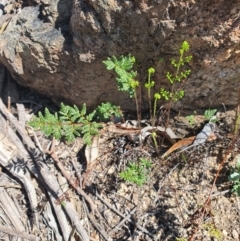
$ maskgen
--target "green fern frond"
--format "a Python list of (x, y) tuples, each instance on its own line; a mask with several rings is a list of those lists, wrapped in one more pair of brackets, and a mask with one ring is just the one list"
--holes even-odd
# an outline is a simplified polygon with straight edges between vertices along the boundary
[(86, 104), (84, 103), (82, 107), (81, 112), (80, 111), (81, 116), (85, 116), (87, 111), (86, 108)]
[(108, 102), (104, 103), (103, 103), (97, 107), (96, 112), (96, 114), (95, 114), (98, 120), (99, 119), (101, 121), (105, 121), (109, 119), (109, 118), (113, 116), (118, 117), (122, 116), (122, 113), (119, 106), (116, 106)]
[(39, 113), (39, 117), (36, 117), (28, 123), (35, 129), (40, 129), (47, 137), (52, 136), (59, 140), (59, 139), (64, 138), (67, 142), (71, 142), (78, 136), (82, 136), (85, 144), (91, 144), (92, 137), (98, 134), (98, 130), (103, 126), (97, 123), (92, 121), (96, 113), (96, 110), (87, 115), (86, 105), (84, 103), (80, 111), (76, 105), (72, 107), (67, 105), (61, 104), (60, 112), (52, 114), (46, 107), (45, 110), (45, 114)]
[(204, 117), (205, 119), (210, 121), (217, 111), (217, 109), (209, 109), (204, 112)]
[(70, 120), (72, 122), (77, 122), (77, 121), (81, 116), (79, 112), (79, 110), (77, 106), (75, 105), (72, 107), (71, 107), (67, 105), (64, 105), (62, 102), (61, 106), (61, 110), (60, 108), (59, 114), (61, 115), (60, 118), (61, 120), (65, 121)]
[(91, 145), (92, 141), (92, 137), (89, 133), (85, 133), (83, 136), (83, 140), (86, 145)]
[(105, 67), (109, 70), (115, 69), (114, 70), (118, 76), (116, 79), (117, 81), (118, 86), (118, 90), (126, 92), (128, 92), (128, 93), (131, 99), (134, 96), (135, 90), (131, 85), (132, 82), (137, 75), (137, 72), (131, 70), (135, 62), (135, 58), (129, 54), (128, 56), (121, 56), (118, 58), (117, 58), (114, 56), (111, 57), (113, 58), (109, 58), (105, 61), (102, 62), (107, 66)]

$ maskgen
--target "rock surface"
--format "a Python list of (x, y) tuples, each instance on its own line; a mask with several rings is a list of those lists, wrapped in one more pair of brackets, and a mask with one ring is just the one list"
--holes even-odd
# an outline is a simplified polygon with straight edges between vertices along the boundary
[[(102, 63), (108, 56), (126, 54), (130, 53), (137, 58), (138, 79), (142, 82), (146, 81), (147, 69), (151, 66), (156, 68), (154, 79), (157, 84), (156, 91), (160, 86), (169, 87), (164, 74), (171, 69), (170, 60), (178, 57), (178, 50), (183, 40), (187, 40), (191, 47), (190, 53), (194, 57), (189, 67), (192, 71), (191, 76), (184, 85), (185, 97), (174, 105), (176, 109), (185, 108), (191, 109), (215, 107), (219, 106), (223, 103), (230, 106), (235, 105), (237, 100), (237, 91), (239, 87), (240, 37), (239, 22), (240, 1), (232, 0), (227, 3), (222, 0), (204, 0), (200, 1), (188, 0), (184, 1), (164, 0), (134, 0), (124, 1), (108, 0), (104, 1), (90, 0), (85, 1), (69, 0), (37, 0), (33, 1), (23, 1), (23, 7), (21, 11), (13, 16), (5, 30), (0, 36), (0, 62), (7, 67), (14, 79), (22, 85), (33, 88), (57, 101), (79, 105), (86, 103), (91, 109), (105, 100), (129, 109), (134, 109), (134, 101), (130, 99), (126, 93), (118, 93), (114, 74), (107, 71)], [(142, 89), (143, 102), (142, 107), (147, 108), (146, 92)], [(163, 58), (163, 62), (159, 64), (159, 58)]]

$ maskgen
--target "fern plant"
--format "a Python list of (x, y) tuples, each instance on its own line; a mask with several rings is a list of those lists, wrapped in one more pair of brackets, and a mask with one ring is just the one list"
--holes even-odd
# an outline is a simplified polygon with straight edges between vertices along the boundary
[(129, 163), (127, 168), (119, 174), (122, 179), (128, 182), (133, 183), (139, 186), (142, 186), (147, 180), (150, 170), (150, 169), (152, 166), (151, 162), (148, 160), (144, 158), (139, 158), (139, 162), (138, 163), (130, 162)]
[(236, 162), (236, 163), (235, 167), (231, 167), (230, 170), (231, 174), (228, 177), (229, 180), (233, 182), (233, 186), (232, 191), (234, 193), (238, 196), (240, 196), (240, 158), (238, 158)]
[(171, 65), (176, 69), (175, 73), (173, 73), (167, 72), (166, 77), (171, 85), (171, 90), (169, 91), (163, 88), (160, 88), (159, 92), (155, 93), (154, 96), (154, 116), (155, 118), (156, 106), (156, 101), (162, 98), (169, 102), (168, 118), (167, 123), (169, 122), (170, 109), (172, 104), (172, 102), (176, 102), (177, 101), (183, 97), (185, 93), (183, 89), (176, 90), (175, 87), (175, 83), (179, 82), (183, 82), (183, 80), (187, 79), (191, 72), (192, 71), (188, 69), (186, 70), (181, 70), (182, 67), (191, 61), (192, 57), (191, 55), (185, 57), (185, 53), (189, 51), (190, 47), (189, 43), (187, 41), (183, 41), (183, 42), (179, 50), (180, 55), (178, 60), (172, 59), (171, 61)]
[(108, 70), (114, 70), (118, 76), (116, 79), (117, 81), (118, 86), (118, 90), (128, 93), (130, 98), (134, 97), (135, 101), (138, 119), (138, 125), (140, 125), (141, 114), (139, 109), (138, 100), (136, 92), (137, 87), (139, 86), (139, 82), (134, 78), (137, 76), (137, 72), (132, 70), (133, 66), (135, 62), (135, 58), (129, 54), (128, 56), (121, 56), (117, 58), (113, 55), (112, 58), (107, 57), (109, 58), (103, 62)]
[(73, 141), (76, 136), (82, 136), (85, 144), (90, 145), (92, 140), (93, 136), (98, 134), (98, 130), (102, 127), (102, 125), (92, 120), (97, 112), (95, 111), (87, 115), (86, 105), (84, 103), (80, 111), (76, 105), (72, 107), (61, 103), (61, 107), (59, 112), (53, 114), (45, 107), (45, 116), (39, 111), (39, 117), (36, 117), (28, 123), (35, 129), (39, 129), (47, 136), (52, 136), (59, 140), (59, 139), (63, 138), (69, 143)]
[(133, 67), (134, 62), (135, 64), (135, 58), (129, 54), (128, 56), (121, 56), (117, 59), (114, 55), (112, 58), (107, 57), (109, 58), (103, 62), (108, 70), (113, 70), (113, 68), (118, 76), (117, 78), (116, 78), (118, 86), (118, 90), (129, 93), (130, 98), (134, 97), (135, 90), (134, 85), (134, 80), (138, 73), (130, 69), (134, 68)]
[(101, 121), (105, 121), (109, 119), (109, 118), (113, 116), (120, 117), (122, 116), (122, 113), (119, 106), (116, 106), (108, 102), (104, 103), (103, 103), (97, 107), (96, 112), (96, 118)]
[(217, 109), (209, 109), (205, 111), (204, 114), (204, 118), (210, 122), (214, 123), (215, 122), (217, 121), (217, 116), (216, 118), (215, 114), (217, 111)]
[[(163, 99), (171, 103), (180, 100), (184, 95), (184, 91), (181, 89), (176, 91), (174, 84), (178, 82), (183, 82), (190, 74), (192, 70), (182, 70), (183, 66), (191, 61), (192, 56), (185, 56), (185, 54), (189, 49), (190, 47), (187, 41), (183, 41), (179, 51), (180, 55), (178, 60), (172, 59), (171, 63), (176, 70), (175, 75), (167, 71), (166, 77), (169, 81), (171, 85), (171, 90), (169, 91), (161, 87), (158, 93), (157, 91), (153, 96), (154, 102), (152, 111), (151, 101), (152, 95), (151, 90), (155, 87), (155, 82), (151, 78), (154, 73), (155, 73), (155, 69), (151, 66), (148, 70), (148, 76), (147, 81), (144, 86), (147, 90), (150, 114), (151, 121), (153, 127), (155, 125), (156, 113), (157, 102), (159, 99)], [(134, 97), (136, 102), (136, 108), (138, 117), (138, 121), (140, 124), (140, 111), (137, 98), (136, 89), (139, 85), (139, 81), (136, 80), (137, 72), (132, 70), (133, 66), (135, 62), (135, 58), (129, 54), (128, 56), (121, 56), (117, 59), (114, 55), (103, 62), (108, 70), (114, 70), (118, 76), (116, 79), (118, 84), (118, 90), (128, 92), (130, 97), (130, 98)]]

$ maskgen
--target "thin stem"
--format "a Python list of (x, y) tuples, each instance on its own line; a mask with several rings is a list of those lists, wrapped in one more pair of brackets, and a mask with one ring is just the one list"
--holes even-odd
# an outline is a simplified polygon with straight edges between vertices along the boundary
[(157, 136), (156, 132), (152, 132), (152, 136), (155, 147), (155, 149), (158, 155), (158, 146), (156, 138), (156, 134)]
[(135, 103), (136, 105), (137, 115), (138, 127), (140, 127), (141, 115), (139, 108), (137, 96), (136, 92), (136, 88), (135, 87), (134, 92)]
[(155, 121), (156, 117), (155, 119), (156, 113), (156, 108), (157, 102), (157, 98), (154, 98), (154, 108), (153, 112), (154, 110), (152, 120), (152, 126), (156, 125), (155, 124)]
[(174, 86), (174, 82), (179, 73), (179, 71), (181, 64), (184, 52), (185, 51), (182, 51), (179, 58), (179, 63), (178, 61), (176, 72), (175, 77), (172, 84), (171, 89), (171, 95), (169, 103), (167, 112), (167, 116), (166, 127), (168, 126), (170, 117), (170, 110), (172, 106), (173, 100)]
[(176, 75), (174, 76), (177, 76), (178, 75), (181, 64), (183, 55), (184, 53), (184, 51), (182, 51), (181, 55), (180, 53), (179, 61), (177, 65)]
[[(151, 98), (151, 88), (150, 83), (151, 85), (150, 81), (151, 75), (150, 71), (148, 71), (148, 97), (149, 103), (150, 117), (151, 119), (155, 117), (153, 115), (152, 117), (152, 113)], [(153, 123), (152, 124), (153, 126)]]

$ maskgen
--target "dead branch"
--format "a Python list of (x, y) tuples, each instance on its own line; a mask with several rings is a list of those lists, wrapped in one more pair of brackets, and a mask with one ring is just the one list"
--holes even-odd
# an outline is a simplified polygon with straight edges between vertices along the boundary
[(19, 238), (30, 240), (36, 241), (40, 239), (34, 235), (28, 234), (28, 233), (15, 230), (12, 229), (4, 226), (0, 225), (0, 231), (11, 235), (15, 236)]
[[(7, 109), (0, 99), (0, 110), (2, 113), (14, 127), (21, 136), (27, 150), (32, 159), (32, 161), (36, 167), (38, 171), (31, 169), (33, 168), (30, 164), (30, 162), (27, 163), (28, 167), (31, 171), (39, 180), (43, 181), (44, 185), (54, 198), (58, 196), (62, 195), (63, 192), (57, 181), (56, 177), (51, 174), (42, 157), (42, 153), (37, 149), (31, 139), (26, 133), (25, 129), (21, 126), (16, 118), (10, 113), (9, 113)], [(88, 241), (90, 240), (86, 231), (82, 225), (80, 221), (76, 212), (70, 203), (66, 203), (68, 204), (64, 207), (73, 225), (75, 225), (77, 230), (81, 236), (83, 241)]]

